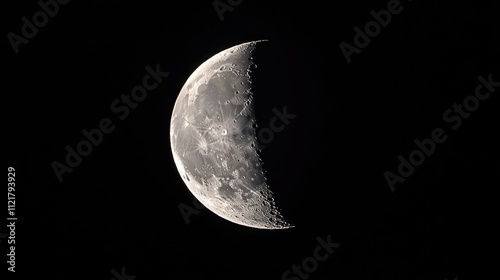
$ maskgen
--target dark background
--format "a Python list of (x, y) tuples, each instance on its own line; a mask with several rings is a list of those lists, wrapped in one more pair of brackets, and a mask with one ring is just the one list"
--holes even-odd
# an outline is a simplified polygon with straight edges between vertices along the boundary
[[(317, 236), (342, 244), (308, 279), (469, 279), (478, 279), (488, 266), (485, 251), (494, 236), (494, 191), (498, 186), (498, 114), (499, 88), (455, 132), (443, 121), (442, 113), (474, 92), (480, 75), (500, 80), (498, 60), (498, 9), (491, 4), (468, 1), (401, 1), (403, 9), (348, 65), (339, 47), (340, 41), (353, 44), (354, 26), (362, 28), (371, 19), (370, 10), (386, 9), (388, 1), (289, 2), (246, 0), (219, 19), (211, 1), (73, 1), (60, 7), (59, 13), (15, 54), (6, 36), (2, 42), (5, 47), (4, 100), (7, 111), (5, 132), (7, 164), (16, 168), (16, 276), (49, 279), (113, 279), (112, 269), (120, 272), (122, 267), (137, 279), (281, 279), (283, 272), (313, 254)], [(298, 115), (262, 152), (271, 185), (295, 229), (270, 231), (234, 225), (203, 208), (186, 223), (178, 208), (182, 204), (193, 207), (192, 196), (182, 181), (173, 162), (169, 140), (170, 115), (178, 93), (189, 75), (211, 55), (239, 43), (268, 38), (271, 43), (256, 70), (256, 103), (262, 128), (271, 116), (270, 108), (285, 106)], [(382, 175), (386, 171), (396, 172), (398, 155), (406, 156), (415, 148), (414, 139), (428, 138), (435, 127), (443, 127), (449, 138), (403, 183), (398, 183), (393, 194)], [(50, 165), (55, 161), (65, 163), (66, 144), (74, 148), (84, 138), (81, 129), (94, 129), (107, 116), (116, 127), (72, 173), (65, 173), (61, 184)], [(171, 74), (122, 122), (110, 109), (110, 103), (142, 82), (146, 66), (156, 67)], [(40, 8), (35, 1), (21, 1), (17, 7), (7, 7), (6, 32), (20, 33), (23, 15), (30, 19)], [(3, 260), (7, 244), (4, 238), (1, 243)]]

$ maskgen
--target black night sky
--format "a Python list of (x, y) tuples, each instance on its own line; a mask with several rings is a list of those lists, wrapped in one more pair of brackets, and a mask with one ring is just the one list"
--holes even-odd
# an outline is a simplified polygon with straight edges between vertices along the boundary
[[(419, 280), (480, 279), (489, 258), (483, 253), (493, 237), (495, 196), (500, 168), (498, 146), (498, 110), (500, 87), (498, 8), (472, 1), (412, 1), (408, 0), (313, 2), (230, 0), (184, 1), (124, 0), (82, 1), (44, 0), (9, 3), (4, 42), (4, 106), (7, 110), (5, 134), (7, 167), (15, 167), (15, 274), (7, 270), (11, 265), (4, 261), (4, 270), (13, 278), (124, 280), (169, 279), (412, 279)], [(294, 229), (269, 231), (236, 225), (197, 205), (178, 173), (171, 153), (169, 134), (170, 118), (177, 95), (191, 73), (212, 55), (240, 43), (264, 39), (270, 40), (263, 48), (257, 47), (254, 92), (259, 128), (267, 127), (275, 108), (297, 116), (264, 147), (262, 157), (270, 185), (285, 216), (295, 225)], [(90, 133), (98, 129), (107, 131), (80, 160), (68, 155), (86, 138), (84, 130)], [(125, 101), (149, 73), (153, 86), (138, 102)], [(0, 242), (2, 259), (10, 252), (8, 236), (14, 234), (3, 226)], [(57, 175), (54, 166), (67, 171)], [(51, 15), (43, 12), (43, 2)]]

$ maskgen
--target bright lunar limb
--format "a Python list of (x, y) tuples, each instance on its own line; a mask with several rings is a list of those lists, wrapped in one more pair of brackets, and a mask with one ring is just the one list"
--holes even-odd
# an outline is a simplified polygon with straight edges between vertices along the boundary
[(254, 41), (235, 46), (218, 53), (199, 66), (188, 79), (182, 88), (176, 101), (171, 118), (170, 133), (171, 147), (175, 163), (182, 179), (193, 195), (205, 206), (219, 216), (237, 224), (255, 228), (270, 229), (282, 229), (294, 227), (285, 220), (274, 202), (274, 195), (267, 184), (261, 160), (259, 156), (255, 125), (256, 121), (253, 101), (252, 82), (253, 53), (260, 41)]

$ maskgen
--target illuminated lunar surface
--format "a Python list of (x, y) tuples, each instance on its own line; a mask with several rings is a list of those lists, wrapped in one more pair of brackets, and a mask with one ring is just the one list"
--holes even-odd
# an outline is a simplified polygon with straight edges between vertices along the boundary
[(213, 56), (198, 67), (187, 80), (180, 92), (175, 104), (171, 118), (170, 131), (171, 147), (175, 163), (182, 179), (193, 195), (206, 207), (219, 216), (237, 224), (255, 228), (270, 229), (281, 229), (293, 227), (282, 216), (273, 199), (273, 193), (267, 184), (261, 160), (258, 153), (255, 124), (256, 120), (253, 100), (252, 83), (252, 70), (255, 66), (252, 57), (254, 50), (261, 41), (254, 41), (229, 48)]

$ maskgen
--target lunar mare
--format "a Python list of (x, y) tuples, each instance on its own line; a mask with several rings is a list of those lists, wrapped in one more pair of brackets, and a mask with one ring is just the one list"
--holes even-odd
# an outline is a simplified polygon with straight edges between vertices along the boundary
[(255, 125), (256, 121), (253, 99), (252, 84), (253, 53), (259, 41), (254, 41), (229, 48), (213, 56), (198, 67), (188, 79), (182, 88), (176, 101), (171, 118), (170, 133), (171, 147), (175, 163), (182, 179), (193, 195), (206, 207), (219, 216), (237, 224), (261, 229), (280, 229), (293, 227), (282, 216), (274, 201), (274, 195), (267, 184), (262, 162), (259, 156)]

